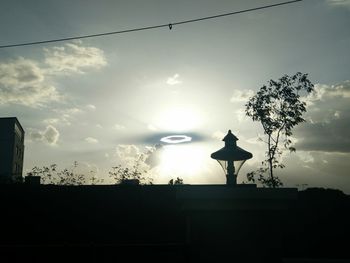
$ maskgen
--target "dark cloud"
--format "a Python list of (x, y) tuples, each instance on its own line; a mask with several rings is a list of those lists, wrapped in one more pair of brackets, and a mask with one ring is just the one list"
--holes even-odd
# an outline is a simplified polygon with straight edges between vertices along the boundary
[(306, 116), (307, 122), (296, 128), (295, 135), (299, 140), (296, 145), (297, 149), (309, 151), (340, 152), (350, 152), (350, 107), (349, 109), (350, 101), (350, 81), (346, 81), (336, 85), (329, 86), (325, 85), (316, 85), (316, 96), (313, 97)]
[(339, 119), (340, 120), (335, 120), (328, 123), (317, 123), (304, 125), (298, 129), (295, 134), (296, 134), (298, 138), (303, 138), (296, 144), (296, 148), (301, 150), (312, 151), (339, 152), (350, 152), (350, 136), (349, 138), (350, 131), (349, 120)]

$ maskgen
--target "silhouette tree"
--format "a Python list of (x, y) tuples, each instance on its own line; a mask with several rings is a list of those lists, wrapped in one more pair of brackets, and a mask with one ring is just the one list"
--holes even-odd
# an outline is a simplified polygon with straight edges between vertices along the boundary
[[(276, 168), (282, 168), (286, 167), (278, 160), (282, 152), (279, 146), (281, 143), (292, 152), (296, 150), (291, 144), (292, 129), (300, 123), (305, 121), (301, 115), (306, 111), (306, 103), (301, 100), (301, 93), (307, 94), (313, 91), (314, 86), (308, 78), (308, 74), (303, 74), (299, 72), (292, 76), (285, 75), (276, 81), (271, 79), (267, 85), (262, 86), (255, 96), (250, 98), (246, 104), (246, 115), (252, 118), (253, 121), (260, 121), (267, 139), (263, 141), (267, 144), (266, 158), (262, 163), (262, 167), (257, 170), (247, 174), (248, 181), (255, 181), (255, 176), (258, 176), (258, 181), (264, 185), (275, 188), (283, 185), (280, 179), (272, 172)], [(267, 173), (269, 176), (265, 177)]]
[(27, 173), (27, 176), (40, 176), (41, 178), (41, 182), (44, 184), (68, 185), (81, 185), (86, 184), (86, 179), (84, 175), (76, 172), (76, 168), (78, 167), (78, 163), (79, 162), (75, 161), (71, 169), (66, 168), (62, 170), (58, 170), (57, 165), (58, 164), (51, 164), (50, 166), (36, 167), (38, 166), (33, 167), (31, 171)]
[(168, 185), (183, 185), (184, 183), (183, 184), (183, 179), (178, 177), (174, 180), (174, 179), (169, 180)]
[(120, 164), (114, 167), (112, 167), (112, 171), (109, 171), (109, 175), (112, 179), (116, 181), (117, 184), (122, 184), (127, 183), (132, 181), (137, 183), (146, 184), (152, 184), (153, 179), (147, 175), (149, 171), (149, 167), (145, 162), (146, 158), (148, 157), (144, 154), (139, 154), (132, 165), (130, 166), (125, 166)]

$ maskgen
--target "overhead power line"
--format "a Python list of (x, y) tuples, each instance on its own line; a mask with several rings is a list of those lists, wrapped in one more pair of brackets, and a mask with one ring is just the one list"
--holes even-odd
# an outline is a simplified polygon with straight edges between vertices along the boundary
[(5, 45), (1, 45), (0, 48), (7, 48), (25, 46), (42, 44), (47, 43), (59, 42), (72, 40), (89, 38), (105, 36), (119, 34), (134, 32), (154, 29), (166, 27), (171, 30), (174, 26), (179, 25), (207, 20), (239, 14), (249, 12), (270, 8), (278, 6), (290, 4), (302, 1), (304, 0), (292, 0), (294, 1), (289, 1), (268, 5), (237, 11), (210, 16), (193, 19), (175, 22), (173, 23), (163, 24), (151, 26), (136, 28), (129, 29), (117, 31), (100, 33), (87, 35), (69, 37), (38, 41), (29, 42)]

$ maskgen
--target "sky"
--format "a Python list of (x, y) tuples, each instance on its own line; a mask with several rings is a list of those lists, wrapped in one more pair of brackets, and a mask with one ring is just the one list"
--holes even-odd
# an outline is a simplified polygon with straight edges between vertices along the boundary
[[(299, 72), (306, 73), (315, 85), (315, 92), (307, 97), (307, 112), (304, 116), (307, 121), (293, 130), (293, 141), (297, 149), (296, 153), (283, 153), (283, 161), (287, 168), (275, 171), (286, 187), (317, 187), (334, 188), (350, 193), (350, 81), (350, 0), (305, 0), (297, 3), (205, 21), (145, 31), (37, 45), (0, 49), (0, 117), (17, 117), (26, 132), (24, 166), (25, 174), (35, 166), (45, 166), (55, 163), (62, 168), (70, 167), (77, 160), (81, 172), (103, 178), (108, 184), (108, 172), (118, 164), (131, 165), (142, 152), (149, 157), (147, 164), (155, 183), (166, 183), (172, 178), (181, 177), (187, 184), (224, 184), (226, 179), (218, 163), (209, 157), (211, 153), (223, 147), (222, 139), (230, 128), (238, 138), (238, 145), (254, 155), (245, 163), (238, 176), (238, 183), (246, 181), (245, 174), (257, 168), (263, 159), (266, 146), (257, 139), (264, 134), (260, 125), (244, 115), (245, 102), (269, 80)], [(68, 1), (38, 0), (34, 1), (16, 0), (2, 0), (0, 12), (0, 45), (4, 45), (93, 34), (163, 24), (257, 7), (282, 2), (274, 0), (250, 0), (246, 1), (218, 0), (169, 1), (165, 0)], [(166, 141), (166, 136), (175, 136)]]

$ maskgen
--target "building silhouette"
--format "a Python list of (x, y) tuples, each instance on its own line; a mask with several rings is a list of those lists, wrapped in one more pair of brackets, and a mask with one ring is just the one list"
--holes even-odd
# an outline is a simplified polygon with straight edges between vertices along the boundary
[(24, 137), (25, 133), (24, 130), (16, 117), (9, 117), (5, 118), (0, 118), (0, 183), (8, 183), (21, 182), (22, 180), (23, 163), (24, 151)]

